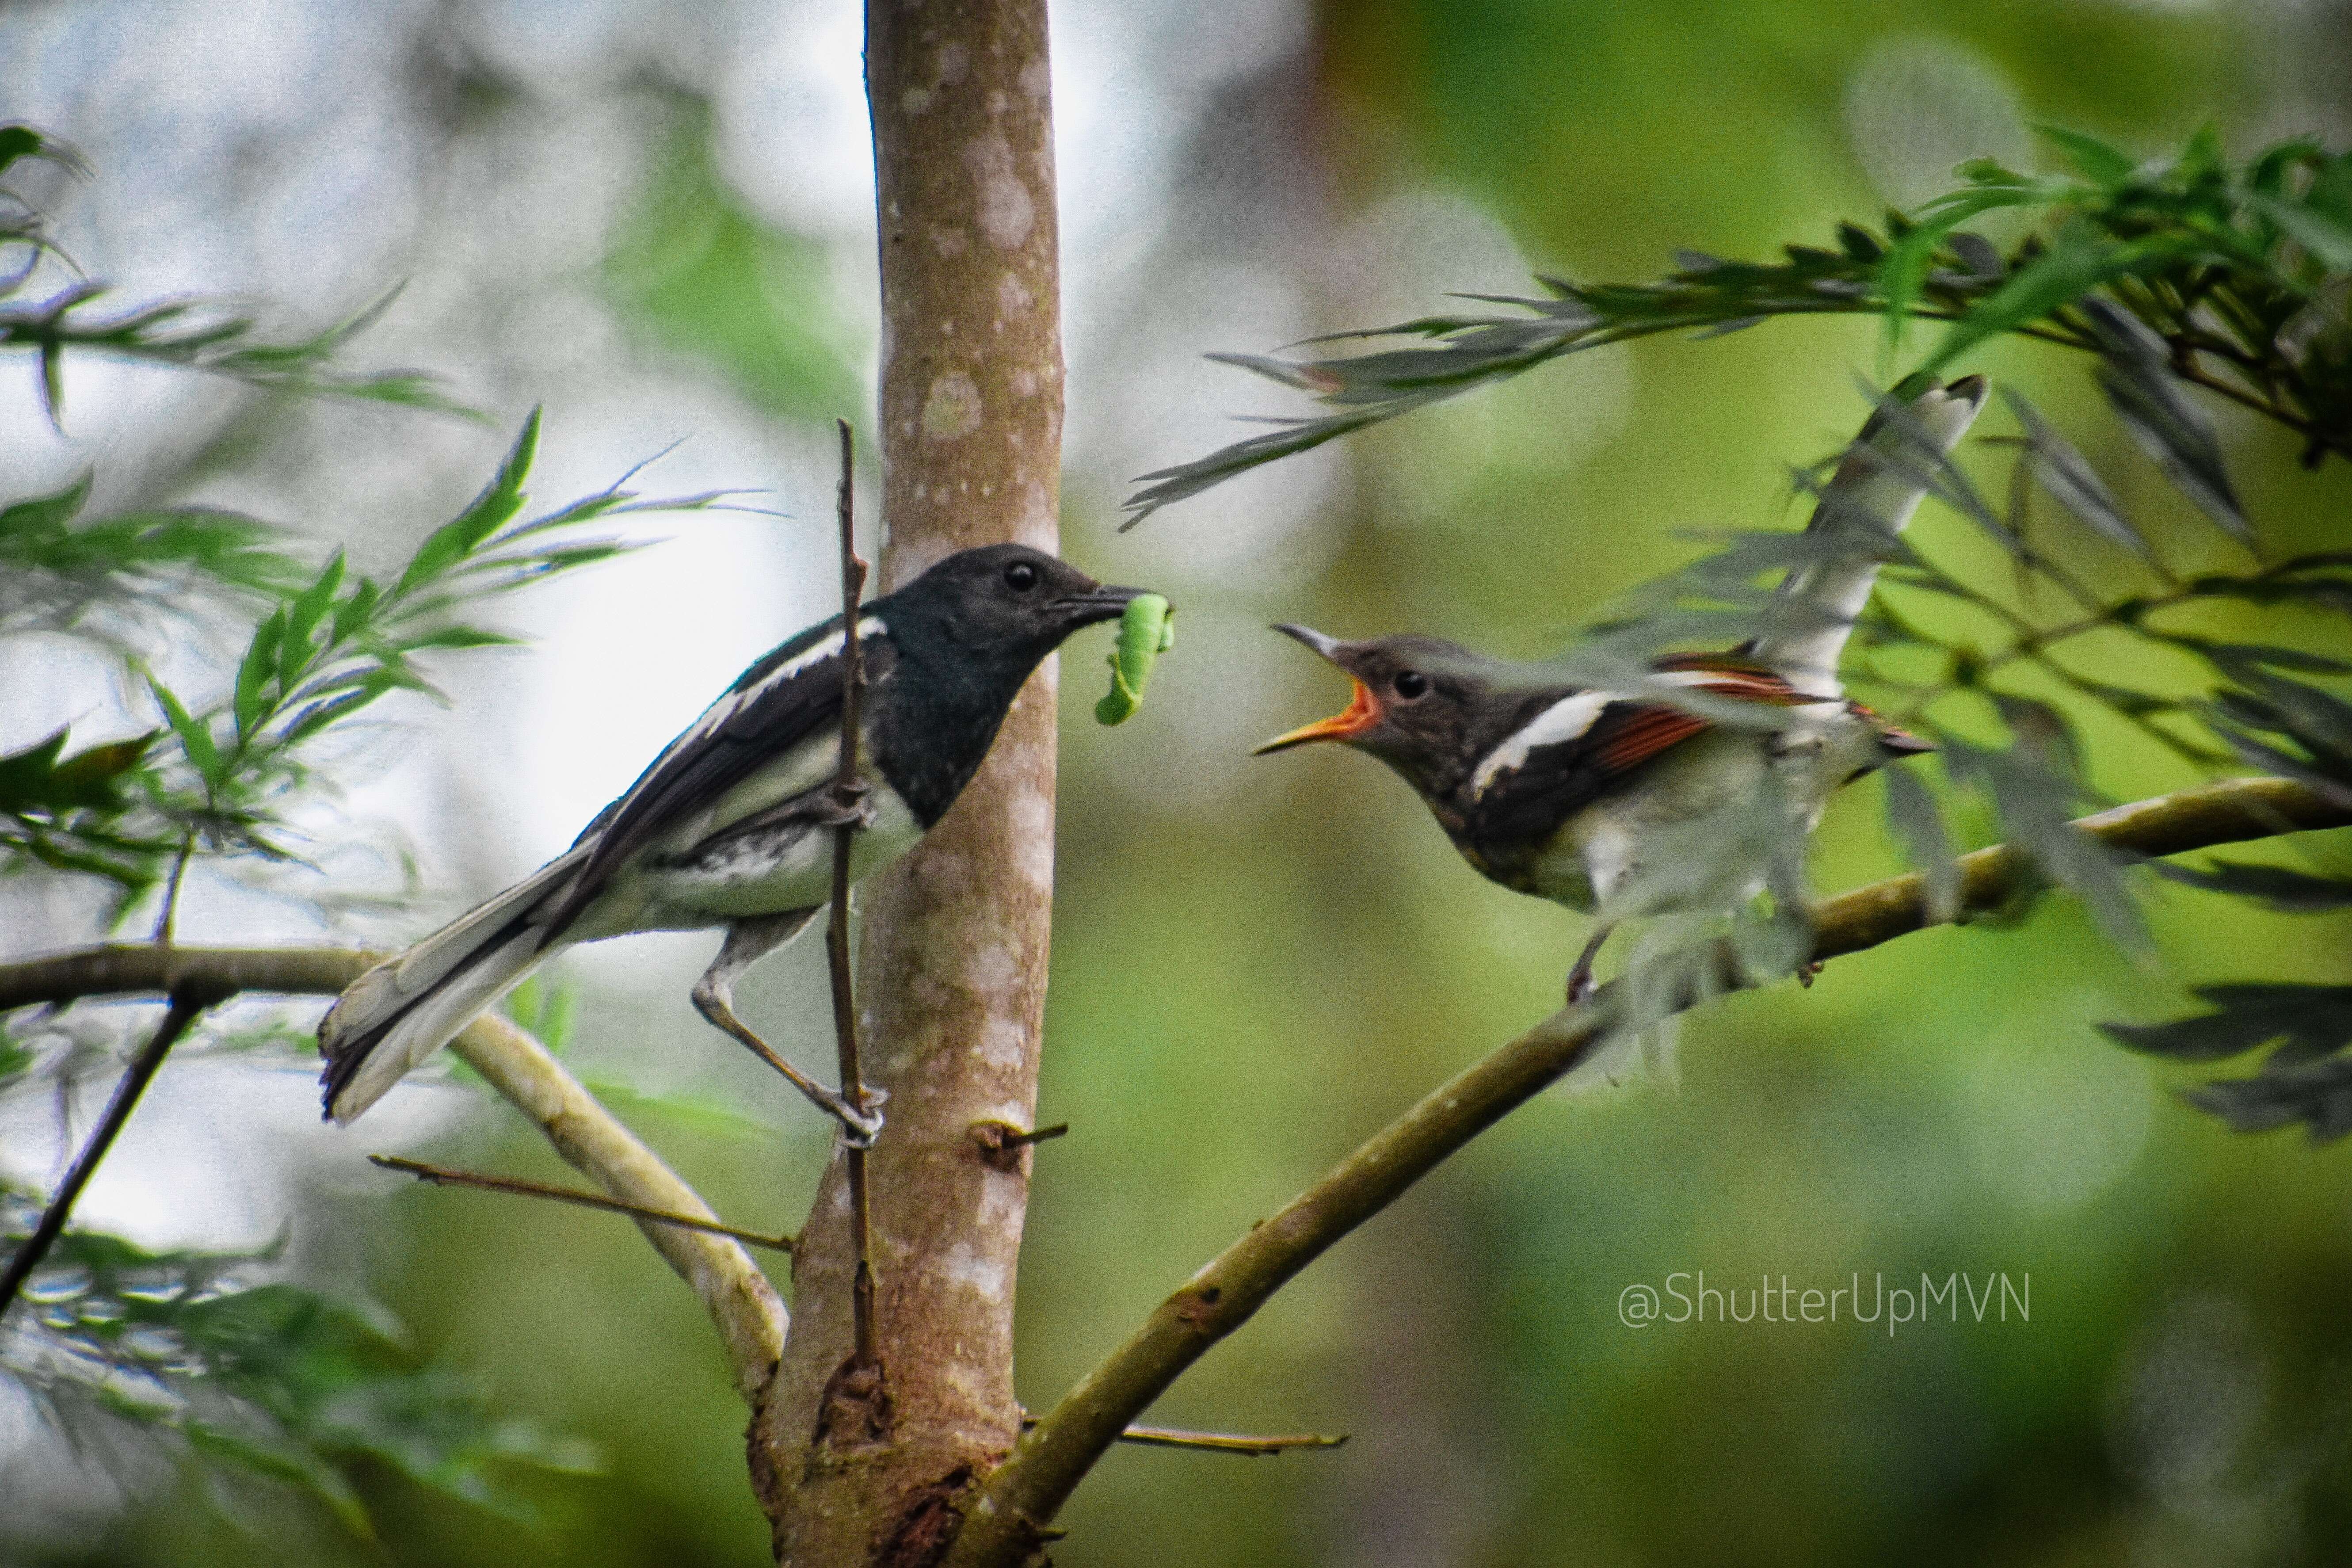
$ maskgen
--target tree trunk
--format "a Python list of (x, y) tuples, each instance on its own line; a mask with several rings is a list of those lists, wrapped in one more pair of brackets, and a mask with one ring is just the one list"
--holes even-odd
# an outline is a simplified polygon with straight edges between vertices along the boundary
[[(781, 1562), (817, 1568), (932, 1562), (955, 1530), (963, 1492), (1009, 1451), (1019, 1431), (1012, 1365), (1015, 1269), (1027, 1199), (1028, 1148), (991, 1142), (990, 1126), (1032, 1127), (1049, 944), (1055, 815), (1055, 668), (1050, 659), (1019, 697), (986, 763), (947, 818), (866, 893), (858, 989), (867, 1082), (887, 1089), (888, 1127), (868, 1158), (880, 1375), (844, 1375), (850, 1353), (852, 1258), (845, 1180), (837, 1152), (794, 1256), (795, 1313), (785, 1353), (751, 1431), (751, 1462)], [(877, 160), (883, 308), (880, 433), (885, 478), (883, 587), (897, 585), (955, 550), (1008, 540), (1055, 550), (1063, 382), (1045, 5), (1043, 0), (888, 0), (868, 6), (866, 65)]]

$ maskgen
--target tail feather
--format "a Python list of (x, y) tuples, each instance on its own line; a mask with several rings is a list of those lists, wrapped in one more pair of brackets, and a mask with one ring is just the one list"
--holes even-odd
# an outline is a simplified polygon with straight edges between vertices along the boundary
[[(1925, 471), (1956, 447), (1986, 399), (1987, 388), (1982, 377), (1969, 376), (1923, 393), (1909, 403), (1907, 420), (1890, 417), (1885, 410), (1873, 415), (1826, 488), (1808, 531), (1819, 533), (1846, 526), (1896, 535), (1907, 525), (1927, 492)], [(1867, 605), (1879, 569), (1875, 552), (1865, 550), (1796, 568), (1780, 586), (1763, 629), (1742, 651), (1758, 662), (1782, 674), (1803, 690), (1832, 698), (1842, 693), (1836, 669), (1853, 624)]]
[(325, 1108), (329, 1118), (346, 1126), (481, 1013), (554, 955), (555, 947), (542, 948), (537, 917), (579, 867), (586, 850), (578, 847), (354, 981), (331, 1007), (319, 1027)]

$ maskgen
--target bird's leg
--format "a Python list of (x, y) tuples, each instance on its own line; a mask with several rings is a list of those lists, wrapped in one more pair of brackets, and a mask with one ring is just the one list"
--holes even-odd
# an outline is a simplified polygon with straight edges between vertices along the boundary
[(1566, 978), (1566, 1001), (1568, 1005), (1574, 1006), (1586, 999), (1593, 992), (1592, 968), (1600, 952), (1613, 931), (1613, 923), (1602, 923), (1590, 939)]
[(873, 828), (877, 814), (871, 798), (871, 787), (861, 779), (845, 784), (837, 781), (807, 794), (799, 804), (801, 816), (821, 826), (830, 828), (851, 826), (862, 830)]
[(852, 1105), (843, 1095), (809, 1077), (773, 1050), (733, 1012), (734, 984), (753, 963), (796, 936), (820, 911), (813, 908), (733, 922), (718, 956), (696, 984), (691, 996), (697, 1008), (708, 1021), (731, 1037), (781, 1074), (814, 1104), (841, 1122), (845, 1142), (855, 1147), (869, 1148), (885, 1123), (879, 1109), (887, 1097), (879, 1089), (865, 1088), (859, 1104)]

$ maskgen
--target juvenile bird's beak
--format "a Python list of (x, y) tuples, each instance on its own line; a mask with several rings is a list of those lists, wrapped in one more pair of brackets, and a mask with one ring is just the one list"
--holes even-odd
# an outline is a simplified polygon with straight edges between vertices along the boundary
[[(1350, 675), (1354, 691), (1349, 704), (1342, 712), (1282, 734), (1255, 749), (1254, 755), (1263, 755), (1317, 741), (1350, 739), (1377, 724), (1381, 715), (1368, 688)], [(1337, 665), (1339, 642), (1325, 635), (1296, 624), (1277, 624), (1271, 628), (1297, 639)]]

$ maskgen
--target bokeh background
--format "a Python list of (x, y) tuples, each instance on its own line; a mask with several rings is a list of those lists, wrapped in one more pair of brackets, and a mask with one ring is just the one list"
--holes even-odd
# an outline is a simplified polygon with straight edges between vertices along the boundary
[[(1426, 312), (1449, 290), (1519, 291), (1534, 268), (1636, 279), (1681, 247), (1750, 255), (1929, 195), (1960, 157), (2034, 158), (2028, 123), (2055, 120), (2154, 153), (2210, 120), (2233, 145), (2352, 127), (2352, 9), (2332, 0), (1594, 4), (1578, 0), (1060, 0), (1054, 32), (1070, 373), (1065, 550), (1090, 570), (1171, 593), (1184, 633), (1139, 720), (1114, 733), (1090, 721), (1097, 648), (1066, 658), (1057, 928), (1042, 1117), (1075, 1131), (1041, 1150), (1022, 1282), (1021, 1388), (1043, 1407), (1192, 1268), (1430, 1085), (1551, 1008), (1580, 922), (1480, 882), (1381, 769), (1338, 752), (1249, 762), (1250, 743), (1337, 705), (1336, 681), (1263, 623), (1300, 618), (1345, 635), (1413, 627), (1529, 656), (1697, 547), (1675, 530), (1794, 522), (1787, 466), (1832, 451), (1859, 419), (1874, 327), (1833, 321), (1600, 352), (1264, 472), (1117, 533), (1124, 479), (1234, 437), (1230, 414), (1294, 411), (1278, 392), (1200, 358)], [(2325, 1563), (2352, 1555), (2351, 1153), (2229, 1133), (2175, 1099), (2182, 1076), (2105, 1044), (2094, 1021), (2168, 1016), (2200, 980), (2347, 977), (2346, 922), (2264, 917), (2180, 889), (2152, 905), (2164, 963), (2135, 965), (2061, 900), (2017, 923), (1926, 934), (1695, 1019), (1674, 1081), (1538, 1100), (1339, 1248), (1162, 1401), (1168, 1424), (1350, 1433), (1339, 1452), (1258, 1461), (1122, 1448), (1069, 1509), (1065, 1564)], [(0, 9), (0, 109), (78, 143), (96, 177), (53, 191), (65, 243), (131, 295), (236, 293), (309, 327), (407, 283), (359, 359), (437, 369), (499, 424), (261, 398), (226, 384), (82, 361), (68, 373), (69, 439), (43, 428), (29, 366), (0, 364), (0, 477), (19, 494), (94, 466), (104, 499), (233, 504), (389, 562), (469, 496), (529, 406), (547, 405), (541, 501), (588, 492), (669, 444), (656, 488), (753, 487), (786, 513), (652, 519), (657, 546), (506, 608), (534, 647), (451, 667), (455, 710), (414, 709), (346, 763), (346, 794), (310, 817), (325, 877), (198, 879), (181, 916), (188, 940), (412, 935), (552, 853), (750, 658), (826, 607), (830, 418), (870, 406), (876, 329), (869, 153), (849, 1), (12, 0)], [(77, 1455), (0, 1402), (0, 1561), (47, 1563), (762, 1563), (734, 1394), (695, 1303), (625, 1224), (541, 1204), (403, 1186), (359, 1156), (391, 1150), (544, 1177), (561, 1167), (504, 1109), (454, 1078), (406, 1089), (355, 1134), (320, 1130), (307, 1068), (195, 1059), (164, 1073), (84, 1210), (151, 1242), (286, 1242), (289, 1268), (388, 1305), (429, 1353), (490, 1384), (502, 1407), (602, 1447), (602, 1477), (536, 1482), (532, 1528), (363, 1474), (383, 1540), (362, 1546), (290, 1493), (226, 1499), (165, 1465)], [(740, 1224), (796, 1226), (824, 1153), (824, 1130), (686, 1005), (709, 939), (656, 937), (570, 958), (574, 1065)], [(1724, 1287), (2000, 1276), (2030, 1291), (2030, 1321), (1622, 1326), (1619, 1292), (1698, 1270)], [(2024, 344), (1982, 356), (2052, 411), (2187, 566), (2215, 550), (2099, 408), (2079, 365)], [(2274, 540), (2338, 543), (2352, 485), (2300, 472), (2275, 434), (2225, 421), (2251, 512)], [(0, 665), (0, 751), (119, 700), (109, 680), (48, 649)], [(814, 945), (754, 981), (750, 1012), (805, 1060), (828, 1059)], [(1821, 835), (1816, 883), (1843, 888), (1896, 867), (1872, 783), (1843, 796)], [(24, 953), (86, 938), (89, 909), (0, 889), (0, 948)], [(2097, 782), (2125, 798), (2189, 782), (2174, 764), (2095, 731)], [(46, 1179), (61, 1151), (47, 1115), (0, 1126), (7, 1167)], [(1918, 541), (1967, 561), (1964, 523), (1929, 513)]]

